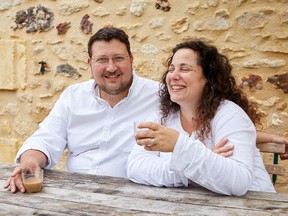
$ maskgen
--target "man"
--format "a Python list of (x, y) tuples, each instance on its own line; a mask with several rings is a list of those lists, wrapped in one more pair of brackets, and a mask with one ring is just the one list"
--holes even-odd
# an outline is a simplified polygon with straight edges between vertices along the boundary
[[(61, 158), (63, 152), (66, 148), (70, 151), (66, 163), (67, 171), (127, 178), (126, 165), (128, 156), (135, 142), (133, 134), (133, 122), (137, 120), (145, 120), (158, 106), (158, 95), (159, 83), (151, 80), (138, 77), (132, 68), (133, 58), (128, 37), (123, 30), (111, 27), (104, 27), (95, 33), (88, 42), (89, 65), (94, 79), (82, 83), (71, 85), (63, 92), (51, 111), (34, 134), (25, 141), (16, 156), (17, 166), (4, 186), (4, 188), (10, 187), (12, 194), (18, 190), (25, 192), (20, 173), (27, 170), (37, 170), (43, 168), (50, 168), (57, 164)], [(225, 151), (225, 140), (216, 151), (220, 154)], [(228, 155), (232, 152), (228, 150)]]

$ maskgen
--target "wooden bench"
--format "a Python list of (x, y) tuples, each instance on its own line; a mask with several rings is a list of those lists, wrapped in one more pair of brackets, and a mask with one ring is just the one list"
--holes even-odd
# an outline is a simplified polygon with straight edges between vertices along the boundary
[(281, 153), (285, 153), (285, 144), (273, 143), (258, 143), (257, 146), (258, 149), (259, 147), (260, 152), (265, 153), (273, 153), (273, 163), (266, 163), (264, 162), (265, 167), (268, 173), (272, 175), (272, 181), (275, 186), (275, 184), (277, 179), (277, 175), (284, 175), (285, 170), (283, 165), (278, 164), (279, 155), (277, 154)]

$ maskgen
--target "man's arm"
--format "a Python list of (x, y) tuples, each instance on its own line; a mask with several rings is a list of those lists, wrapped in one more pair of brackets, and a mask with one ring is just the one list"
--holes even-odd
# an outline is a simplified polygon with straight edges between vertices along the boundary
[(285, 149), (285, 153), (281, 154), (279, 154), (281, 159), (284, 160), (288, 159), (288, 137), (281, 136), (276, 134), (270, 133), (263, 131), (257, 131), (257, 135), (256, 142), (259, 143), (267, 143), (271, 142), (276, 143), (284, 143), (286, 147)]
[(40, 170), (40, 169), (45, 167), (48, 161), (47, 157), (43, 152), (36, 150), (31, 149), (27, 151), (22, 154), (20, 160), (20, 165), (16, 166), (10, 177), (7, 181), (4, 186), (4, 188), (8, 188), (10, 185), (11, 193), (15, 193), (19, 188), (20, 192), (24, 193), (25, 191), (22, 180), (21, 175), (22, 172), (25, 172), (29, 170)]

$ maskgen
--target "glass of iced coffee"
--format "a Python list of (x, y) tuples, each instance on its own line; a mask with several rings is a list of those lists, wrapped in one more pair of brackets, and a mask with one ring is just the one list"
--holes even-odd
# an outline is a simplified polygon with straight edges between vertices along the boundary
[(42, 168), (41, 170), (32, 172), (28, 171), (26, 172), (22, 172), (22, 178), (23, 184), (25, 188), (26, 192), (31, 193), (37, 192), (41, 191), (41, 190), (43, 186), (43, 178), (44, 172)]

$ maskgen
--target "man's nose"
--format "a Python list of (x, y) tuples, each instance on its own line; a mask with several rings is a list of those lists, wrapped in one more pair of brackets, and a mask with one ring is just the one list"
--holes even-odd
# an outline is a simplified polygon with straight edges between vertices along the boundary
[(117, 67), (113, 59), (112, 58), (110, 59), (109, 60), (107, 63), (107, 66), (106, 67), (107, 71), (109, 71), (113, 72), (117, 70)]

